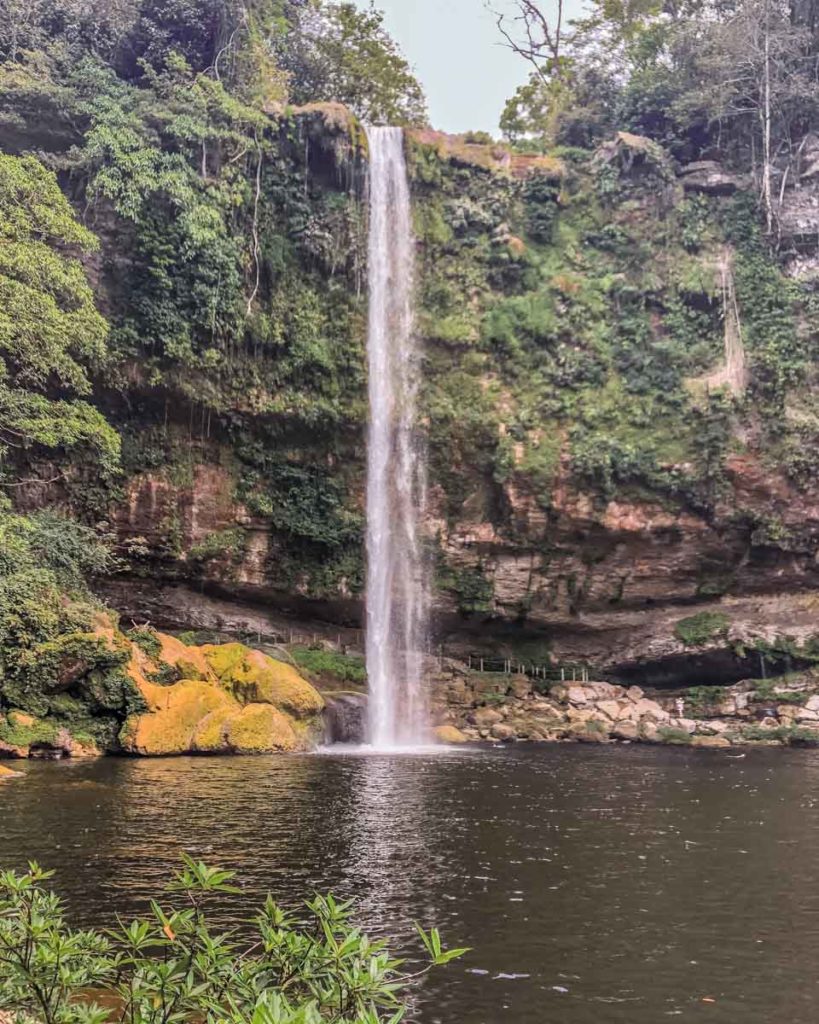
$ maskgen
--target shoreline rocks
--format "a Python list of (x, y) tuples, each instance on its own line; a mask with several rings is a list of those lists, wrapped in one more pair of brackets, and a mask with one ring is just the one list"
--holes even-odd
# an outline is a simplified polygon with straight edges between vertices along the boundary
[(707, 748), (755, 745), (819, 745), (819, 672), (811, 672), (779, 684), (747, 680), (724, 688), (700, 688), (647, 695), (639, 686), (626, 687), (606, 682), (569, 683), (554, 685), (546, 693), (522, 686), (519, 676), (506, 692), (499, 692), (500, 680), (494, 680), (492, 689), (480, 675), (454, 674), (450, 666), (451, 679), (442, 681), (435, 708), (438, 735), (452, 729), (469, 742), (638, 742)]

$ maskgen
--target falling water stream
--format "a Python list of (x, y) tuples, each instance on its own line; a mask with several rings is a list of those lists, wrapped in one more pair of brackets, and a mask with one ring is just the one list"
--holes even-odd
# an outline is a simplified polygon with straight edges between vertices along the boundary
[(366, 661), (369, 684), (368, 740), (377, 750), (420, 744), (427, 738), (427, 717), (423, 678), (423, 659), (427, 636), (428, 592), (419, 525), (425, 499), (425, 464), (423, 448), (418, 436), (416, 409), (419, 380), (419, 352), (413, 324), (413, 243), (409, 190), (404, 155), (403, 131), (399, 128), (373, 127), (367, 129), (370, 158), (369, 294), (368, 359), (369, 381), (369, 417), (367, 477), (367, 568)]

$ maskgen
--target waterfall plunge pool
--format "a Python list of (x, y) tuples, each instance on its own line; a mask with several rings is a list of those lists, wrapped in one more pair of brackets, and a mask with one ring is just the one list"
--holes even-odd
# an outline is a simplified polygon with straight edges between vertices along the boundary
[(819, 750), (755, 750), (738, 759), (729, 752), (645, 746), (518, 746), (400, 756), (387, 754), (213, 758), (129, 759), (22, 763), (23, 777), (0, 788), (0, 865), (22, 867), (29, 856), (56, 870), (54, 885), (67, 900), (73, 922), (106, 926), (114, 913), (138, 913), (163, 884), (183, 851), (239, 871), (244, 893), (222, 915), (246, 914), (268, 889), (283, 901), (297, 901), (317, 889), (358, 896), (360, 922), (377, 933), (408, 936), (414, 920), (439, 925), (448, 944), (473, 946), (473, 953), (430, 978), (420, 993), (416, 1019), (423, 1024), (499, 1024), (650, 1024), (670, 1017), (744, 1024), (813, 1024), (819, 1012), (819, 795)]

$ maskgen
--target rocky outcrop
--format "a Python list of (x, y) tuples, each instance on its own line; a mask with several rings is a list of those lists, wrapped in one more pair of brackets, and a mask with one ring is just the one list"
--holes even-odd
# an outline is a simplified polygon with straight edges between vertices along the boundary
[[(65, 705), (71, 716), (59, 715), (60, 706), (40, 717), (15, 708), (0, 713), (0, 758), (32, 758), (89, 757), (108, 752), (150, 756), (197, 753), (269, 753), (312, 749), (323, 736), (324, 699), (293, 666), (238, 643), (192, 647), (174, 637), (143, 628), (126, 638), (108, 618), (99, 618), (93, 639), (116, 655), (111, 677), (77, 681), (82, 687)], [(97, 743), (93, 698), (94, 686), (104, 689), (114, 684), (126, 697), (118, 731), (111, 734), (105, 718), (108, 742)], [(99, 670), (86, 669), (92, 677)]]
[(730, 195), (742, 188), (747, 187), (750, 183), (746, 176), (739, 175), (729, 171), (717, 161), (709, 160), (701, 160), (684, 165), (680, 170), (678, 175), (685, 190), (715, 196), (723, 196)]
[(487, 692), (485, 680), (475, 677), (452, 678), (437, 707), (437, 736), (442, 742), (571, 741), (593, 743), (617, 741), (658, 743), (707, 747), (724, 747), (753, 744), (778, 745), (819, 745), (819, 671), (778, 683), (743, 682), (727, 688), (713, 687), (692, 688), (675, 694), (649, 695), (637, 686), (625, 687), (604, 682), (559, 684), (541, 692), (532, 689), (527, 680), (517, 679), (501, 693), (502, 681), (495, 680), (496, 690)]
[[(311, 749), (321, 736), (324, 701), (318, 692), (291, 666), (237, 643), (190, 648), (176, 639), (158, 634), (161, 650), (152, 656), (135, 648), (126, 670), (145, 700), (146, 710), (131, 716), (124, 725), (119, 739), (125, 752), (147, 756), (193, 753), (268, 753)], [(153, 681), (163, 665), (186, 677), (167, 684)]]

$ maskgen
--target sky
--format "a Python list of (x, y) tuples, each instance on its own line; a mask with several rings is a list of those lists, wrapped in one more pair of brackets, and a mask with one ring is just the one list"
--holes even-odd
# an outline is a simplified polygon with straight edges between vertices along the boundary
[[(498, 121), (505, 102), (527, 78), (526, 63), (502, 45), (494, 20), (484, 7), (483, 0), (376, 0), (376, 6), (384, 11), (386, 28), (399, 45), (426, 91), (431, 123), (437, 129), (453, 133), (482, 129), (498, 136)], [(369, 6), (369, 0), (355, 0), (361, 8)]]

